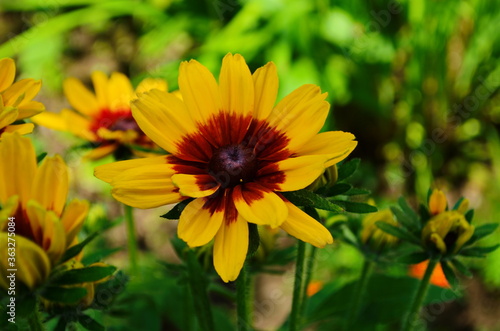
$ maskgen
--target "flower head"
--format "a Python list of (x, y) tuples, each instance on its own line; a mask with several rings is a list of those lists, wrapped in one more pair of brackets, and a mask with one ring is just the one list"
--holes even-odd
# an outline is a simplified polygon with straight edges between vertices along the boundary
[(98, 71), (91, 74), (95, 92), (94, 94), (84, 86), (81, 81), (74, 78), (66, 79), (63, 86), (66, 97), (75, 110), (63, 109), (60, 114), (45, 113), (35, 117), (34, 121), (38, 124), (52, 129), (69, 132), (92, 143), (96, 148), (85, 156), (91, 159), (98, 159), (115, 152), (121, 147), (130, 148), (131, 144), (150, 149), (155, 147), (154, 143), (143, 133), (132, 116), (130, 105), (132, 99), (137, 98), (137, 94), (153, 89), (167, 91), (167, 84), (164, 80), (156, 79), (144, 79), (134, 91), (129, 79), (125, 75), (115, 72), (109, 78), (103, 73)]
[(357, 145), (352, 134), (338, 131), (318, 133), (327, 118), (329, 104), (325, 101), (326, 95), (315, 85), (305, 85), (295, 90), (275, 106), (278, 89), (278, 79), (275, 65), (270, 62), (252, 75), (242, 56), (228, 54), (223, 61), (218, 83), (210, 72), (195, 60), (181, 63), (179, 83), (182, 100), (166, 92), (155, 90), (142, 94), (132, 104), (132, 113), (140, 128), (155, 142), (171, 154), (166, 156), (118, 162), (96, 168), (95, 176), (113, 185), (112, 194), (119, 201), (138, 208), (150, 208), (174, 203), (189, 198), (195, 198), (183, 209), (178, 226), (178, 235), (192, 247), (204, 245), (214, 239), (214, 267), (224, 281), (231, 281), (237, 278), (247, 254), (249, 237), (248, 223), (279, 227), (299, 239), (321, 247), (333, 241), (331, 234), (325, 227), (285, 199), (280, 192), (302, 189), (308, 186), (330, 166), (344, 159)]
[(14, 83), (16, 70), (14, 61), (9, 58), (0, 59), (0, 136), (5, 132), (16, 132), (23, 134), (32, 132), (34, 127), (32, 123), (16, 124), (11, 123), (28, 118), (40, 113), (44, 110), (43, 104), (32, 100), (40, 90), (41, 85), (41, 81), (32, 79), (24, 79)]
[[(59, 156), (47, 157), (38, 166), (35, 152), (29, 139), (16, 134), (5, 133), (0, 142), (0, 181), (3, 185), (0, 189), (0, 237), (3, 247), (7, 247), (7, 242), (11, 229), (15, 229), (18, 270), (17, 278), (32, 289), (41, 284), (46, 280), (53, 267), (58, 264), (65, 251), (75, 243), (76, 235), (81, 227), (88, 211), (88, 202), (74, 199), (66, 205), (68, 190), (68, 172), (66, 164)], [(8, 268), (7, 252), (4, 248), (0, 251), (1, 279), (6, 279), (4, 274)]]
[(363, 219), (361, 237), (361, 241), (365, 244), (369, 246), (376, 251), (380, 251), (385, 247), (391, 246), (398, 242), (398, 238), (392, 235), (385, 232), (376, 226), (376, 222), (382, 222), (387, 223), (394, 226), (398, 226), (398, 224), (394, 217), (392, 213), (389, 209), (385, 209), (374, 213), (369, 214)]

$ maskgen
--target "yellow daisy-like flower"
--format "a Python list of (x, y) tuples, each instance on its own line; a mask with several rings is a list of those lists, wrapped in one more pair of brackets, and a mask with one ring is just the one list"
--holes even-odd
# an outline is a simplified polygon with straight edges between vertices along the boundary
[(102, 72), (96, 71), (91, 76), (95, 91), (95, 94), (85, 87), (82, 82), (74, 78), (69, 78), (64, 81), (63, 89), (68, 100), (75, 110), (63, 109), (60, 114), (48, 113), (41, 114), (33, 119), (37, 124), (56, 130), (69, 132), (94, 144), (96, 148), (85, 156), (90, 159), (98, 159), (113, 153), (121, 147), (127, 148), (131, 145), (137, 145), (149, 149), (155, 148), (154, 144), (141, 130), (132, 116), (129, 102), (139, 94), (154, 89), (167, 91), (167, 84), (164, 80), (148, 78), (142, 81), (134, 91), (129, 79), (123, 74), (115, 72), (109, 78)]
[(178, 235), (192, 247), (204, 245), (214, 239), (214, 267), (225, 282), (237, 279), (247, 254), (249, 238), (248, 223), (279, 227), (299, 239), (320, 247), (333, 242), (332, 236), (325, 227), (289, 202), (280, 192), (304, 189), (323, 173), (327, 167), (344, 159), (356, 147), (353, 134), (337, 131), (318, 134), (328, 115), (329, 106), (318, 86), (305, 85), (295, 90), (275, 106), (278, 89), (278, 78), (275, 64), (269, 63), (252, 74), (242, 56), (228, 54), (223, 60), (218, 85), (212, 73), (197, 61), (183, 62), (180, 67), (179, 84), (182, 100), (168, 93), (156, 90), (144, 93), (132, 105), (132, 113), (140, 128), (156, 143), (172, 155), (118, 162), (96, 168), (95, 175), (113, 186), (112, 193), (117, 200), (134, 207), (149, 208), (175, 203), (187, 198), (195, 198), (182, 212), (178, 226)]
[(18, 124), (12, 125), (14, 122), (28, 118), (40, 113), (45, 109), (43, 104), (32, 100), (37, 94), (41, 87), (41, 81), (32, 79), (24, 79), (14, 83), (16, 69), (14, 61), (9, 58), (0, 59), (0, 136), (5, 132), (17, 132), (21, 134), (29, 133), (33, 131), (34, 125), (30, 123)]
[(5, 133), (0, 142), (0, 204), (0, 246), (0, 286), (6, 287), (6, 275), (12, 267), (8, 265), (7, 247), (8, 237), (12, 237), (11, 233), (15, 233), (17, 279), (32, 289), (43, 283), (47, 278), (52, 268), (59, 263), (61, 258), (66, 250), (75, 243), (76, 235), (80, 229), (87, 214), (89, 206), (87, 202), (75, 199), (66, 204), (68, 189), (68, 172), (66, 164), (59, 156), (47, 157), (38, 166), (35, 152), (31, 143), (30, 139), (21, 136), (17, 133)]

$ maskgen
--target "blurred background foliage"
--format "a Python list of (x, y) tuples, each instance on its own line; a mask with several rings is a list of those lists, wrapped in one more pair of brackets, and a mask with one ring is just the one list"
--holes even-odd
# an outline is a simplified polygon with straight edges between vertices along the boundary
[[(304, 83), (316, 84), (329, 94), (332, 111), (326, 128), (353, 132), (360, 142), (353, 155), (364, 160), (354, 182), (371, 190), (381, 206), (403, 194), (412, 201), (425, 199), (429, 185), (447, 189), (454, 202), (461, 195), (468, 197), (476, 209), (476, 223), (497, 221), (500, 214), (500, 96), (498, 89), (500, 82), (500, 7), (498, 1), (469, 0), (456, 2), (436, 0), (369, 1), (355, 0), (317, 0), (313, 1), (271, 0), (121, 0), (111, 1), (89, 0), (0, 0), (0, 57), (15, 57), (21, 76), (43, 79), (43, 99), (50, 111), (58, 112), (65, 105), (62, 93), (62, 81), (71, 75), (88, 83), (90, 71), (96, 70), (125, 72), (136, 83), (145, 77), (159, 77), (167, 79), (171, 90), (176, 89), (178, 64), (183, 60), (196, 58), (214, 72), (218, 72), (221, 58), (228, 52), (241, 53), (253, 71), (270, 60), (276, 63), (280, 77), (280, 98)], [(500, 285), (500, 250), (475, 266), (489, 290), (498, 293)], [(347, 248), (335, 247), (337, 257), (332, 263), (331, 270), (339, 270), (357, 260)], [(40, 149), (60, 151), (40, 135)], [(88, 177), (94, 165), (83, 165)], [(500, 236), (498, 232), (488, 240), (498, 243)], [(87, 180), (87, 187), (97, 186), (97, 181)]]

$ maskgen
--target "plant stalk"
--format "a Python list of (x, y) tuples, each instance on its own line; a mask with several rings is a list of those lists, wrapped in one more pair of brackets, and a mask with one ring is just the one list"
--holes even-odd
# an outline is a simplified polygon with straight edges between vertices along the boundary
[(345, 330), (350, 330), (359, 314), (361, 303), (366, 291), (367, 286), (373, 267), (373, 262), (367, 259), (365, 259), (364, 263), (362, 268), (361, 275), (356, 285), (355, 291), (352, 298), (350, 308), (348, 314), (347, 322)]
[(128, 252), (129, 256), (129, 260), (131, 269), (131, 273), (134, 275), (138, 275), (138, 258), (137, 252), (138, 252), (136, 235), (134, 219), (133, 212), (133, 207), (124, 204), (125, 212), (125, 216), (127, 227)]
[(42, 322), (41, 323), (40, 314), (38, 311), (38, 305), (35, 305), (34, 309), (31, 313), (27, 318), (30, 329), (30, 331), (45, 331), (45, 329)]
[(237, 305), (237, 327), (239, 331), (247, 331), (252, 330), (250, 316), (251, 316), (250, 309), (250, 294), (249, 287), (250, 281), (248, 275), (247, 267), (248, 266), (244, 265), (236, 281), (236, 287), (237, 291), (236, 295)]
[(304, 286), (304, 282), (306, 277), (304, 276), (305, 248), (306, 247), (305, 243), (299, 240), (297, 246), (297, 250), (296, 265), (294, 283), (293, 297), (289, 328), (290, 331), (296, 331), (301, 330), (301, 309), (303, 301)]

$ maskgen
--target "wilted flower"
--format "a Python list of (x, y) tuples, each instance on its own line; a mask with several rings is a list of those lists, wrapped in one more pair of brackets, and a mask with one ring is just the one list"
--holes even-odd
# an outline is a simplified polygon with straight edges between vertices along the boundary
[(14, 82), (16, 70), (15, 64), (13, 60), (9, 58), (0, 59), (0, 136), (5, 132), (17, 132), (21, 134), (29, 133), (33, 131), (34, 125), (30, 123), (13, 124), (14, 122), (29, 118), (41, 112), (45, 109), (43, 104), (32, 100), (37, 94), (41, 87), (41, 81), (32, 79), (23, 79), (15, 83)]
[(284, 198), (279, 192), (299, 190), (309, 186), (328, 166), (343, 160), (357, 145), (352, 134), (338, 131), (318, 133), (327, 117), (329, 106), (318, 86), (305, 85), (295, 90), (275, 106), (278, 88), (278, 79), (275, 64), (269, 63), (252, 74), (242, 56), (229, 54), (224, 58), (218, 84), (212, 74), (197, 61), (183, 62), (180, 67), (179, 83), (182, 100), (166, 92), (155, 90), (142, 94), (132, 105), (132, 113), (140, 128), (155, 142), (172, 155), (119, 162), (96, 168), (95, 176), (113, 185), (112, 195), (119, 201), (138, 208), (151, 208), (178, 202), (187, 198), (196, 198), (185, 207), (179, 219), (178, 236), (192, 247), (204, 245), (214, 239), (214, 267), (225, 282), (237, 279), (247, 254), (249, 239), (248, 223), (279, 227), (299, 239), (320, 247), (334, 241), (325, 227)]

